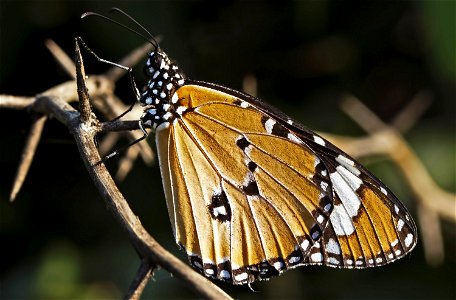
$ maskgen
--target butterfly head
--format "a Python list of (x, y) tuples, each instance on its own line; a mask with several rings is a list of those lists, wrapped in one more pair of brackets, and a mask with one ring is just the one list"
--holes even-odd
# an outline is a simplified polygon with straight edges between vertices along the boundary
[(144, 70), (149, 79), (147, 83), (144, 87), (139, 102), (145, 107), (141, 120), (145, 125), (149, 125), (155, 128), (163, 123), (170, 123), (181, 114), (185, 111), (185, 108), (179, 105), (177, 96), (175, 92), (180, 86), (184, 85), (185, 79), (183, 73), (179, 70), (178, 66), (171, 62), (166, 53), (157, 46), (157, 49), (149, 54)]

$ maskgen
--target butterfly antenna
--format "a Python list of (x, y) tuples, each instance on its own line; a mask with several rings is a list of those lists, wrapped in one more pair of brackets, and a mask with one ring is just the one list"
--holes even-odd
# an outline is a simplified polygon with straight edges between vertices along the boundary
[(81, 19), (86, 17), (89, 16), (95, 16), (100, 17), (126, 29), (133, 33), (134, 33), (150, 43), (151, 44), (156, 48), (158, 48), (158, 44), (155, 39), (151, 36), (152, 38), (152, 40), (148, 38), (142, 34), (125, 25), (106, 16), (102, 15), (98, 13), (92, 12), (86, 12), (81, 15)]
[(145, 32), (149, 35), (150, 39), (154, 41), (157, 48), (158, 48), (158, 43), (152, 34), (141, 24), (134, 18), (128, 14), (124, 11), (116, 7), (114, 7), (110, 9), (110, 12), (117, 12), (123, 15), (129, 19), (133, 22)]

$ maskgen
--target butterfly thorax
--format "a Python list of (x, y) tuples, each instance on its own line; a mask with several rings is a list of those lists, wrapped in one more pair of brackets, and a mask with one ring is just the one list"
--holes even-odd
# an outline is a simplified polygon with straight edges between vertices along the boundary
[(139, 101), (141, 105), (145, 107), (141, 120), (143, 124), (151, 126), (155, 128), (163, 123), (169, 123), (180, 116), (186, 110), (185, 106), (180, 105), (176, 90), (183, 85), (185, 81), (185, 77), (176, 65), (170, 61), (167, 55), (159, 49), (150, 53), (144, 69), (146, 74), (150, 79), (144, 87)]

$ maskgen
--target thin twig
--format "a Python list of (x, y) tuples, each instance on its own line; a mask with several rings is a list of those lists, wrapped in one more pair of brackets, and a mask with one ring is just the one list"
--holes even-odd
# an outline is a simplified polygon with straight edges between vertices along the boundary
[(441, 232), (441, 228), (440, 224), (439, 215), (434, 210), (427, 207), (425, 205), (419, 204), (417, 208), (418, 219), (421, 231), (421, 233), (424, 238), (422, 240), (425, 251), (424, 251), (427, 263), (432, 266), (438, 266), (442, 264), (444, 260), (445, 251), (443, 245), (443, 238)]
[(12, 190), (10, 194), (10, 201), (13, 202), (21, 188), (24, 181), (27, 175), (39, 142), (41, 137), (42, 132), (46, 121), (48, 116), (40, 115), (33, 120), (32, 125), (25, 144), (20, 163), (19, 164), (18, 169), (13, 185)]
[(70, 59), (66, 54), (53, 40), (49, 39), (45, 41), (45, 45), (57, 61), (70, 77), (70, 78), (75, 79), (76, 77), (75, 70), (75, 66), (73, 60)]
[(122, 182), (126, 177), (133, 167), (137, 157), (138, 157), (140, 150), (138, 147), (131, 147), (129, 148), (128, 148), (125, 155), (120, 159), (119, 163), (119, 167), (115, 175), (117, 182)]
[(30, 105), (35, 101), (35, 97), (17, 96), (2, 94), (0, 94), (0, 109), (5, 108), (19, 110), (21, 110)]
[(151, 265), (149, 261), (143, 259), (137, 272), (136, 276), (134, 280), (130, 286), (128, 291), (124, 299), (136, 300), (140, 299), (141, 294), (149, 281), (153, 276), (153, 272), (156, 267)]
[(416, 94), (403, 110), (395, 117), (391, 124), (391, 126), (399, 132), (404, 133), (414, 126), (414, 125), (426, 111), (432, 103), (432, 95), (430, 91), (424, 90)]

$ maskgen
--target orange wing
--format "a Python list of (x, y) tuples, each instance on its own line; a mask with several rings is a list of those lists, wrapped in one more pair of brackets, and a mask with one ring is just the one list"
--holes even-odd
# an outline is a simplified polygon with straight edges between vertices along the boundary
[(317, 135), (298, 125), (282, 114), (273, 111), (259, 100), (215, 85), (189, 84), (177, 89), (177, 104), (186, 108), (181, 117), (157, 127), (156, 138), (167, 204), (176, 242), (187, 252), (191, 264), (207, 276), (237, 284), (244, 284), (278, 275), (285, 270), (307, 264), (322, 264), (337, 267), (359, 268), (382, 265), (402, 257), (413, 248), (416, 242), (416, 228), (405, 208), (381, 182), (347, 155)]

